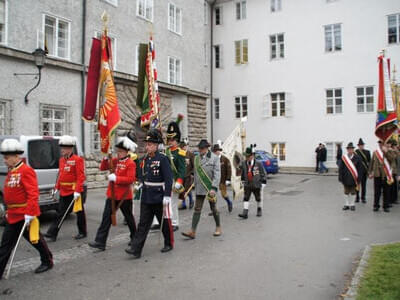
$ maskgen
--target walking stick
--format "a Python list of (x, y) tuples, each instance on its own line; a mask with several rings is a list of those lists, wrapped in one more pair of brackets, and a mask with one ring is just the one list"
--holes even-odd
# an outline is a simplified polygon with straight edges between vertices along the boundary
[(69, 205), (63, 216), (58, 225), (57, 228), (60, 229), (70, 209), (71, 209), (72, 205), (75, 201), (74, 198)]
[(26, 221), (25, 221), (23, 226), (21, 230), (16, 244), (14, 248), (12, 253), (11, 258), (8, 269), (7, 270), (6, 274), (4, 278), (7, 279), (9, 278), (9, 276), (12, 266), (16, 251), (19, 244), (21, 238), (28, 224)]
[(185, 193), (183, 197), (184, 197), (185, 200), (187, 196), (194, 187), (194, 181), (191, 186), (189, 188)]

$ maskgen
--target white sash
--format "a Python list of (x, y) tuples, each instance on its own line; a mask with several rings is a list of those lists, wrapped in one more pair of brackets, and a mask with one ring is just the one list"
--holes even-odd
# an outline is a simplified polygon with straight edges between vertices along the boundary
[(389, 184), (393, 183), (392, 171), (388, 161), (387, 160), (384, 156), (382, 151), (379, 146), (375, 152), (378, 159), (383, 165), (383, 168), (387, 178), (387, 183)]
[(345, 155), (342, 155), (342, 159), (344, 162), (346, 166), (349, 170), (351, 174), (352, 175), (356, 185), (358, 185), (358, 173), (356, 168), (354, 164), (350, 158), (349, 158), (347, 154), (343, 154)]

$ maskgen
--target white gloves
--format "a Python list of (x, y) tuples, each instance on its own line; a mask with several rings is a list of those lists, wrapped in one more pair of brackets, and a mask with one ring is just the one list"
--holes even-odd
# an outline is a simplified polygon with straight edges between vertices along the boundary
[(267, 185), (263, 183), (261, 186), (263, 188)]
[(171, 203), (171, 197), (164, 196), (163, 199), (163, 205), (167, 205)]
[(109, 174), (108, 177), (108, 181), (113, 182), (117, 181), (116, 180), (116, 176), (113, 172), (112, 174)]
[(79, 199), (78, 198), (82, 195), (80, 193), (76, 192), (74, 192), (74, 195), (73, 200)]
[(51, 196), (54, 197), (55, 197), (56, 193), (57, 195), (58, 190), (55, 188), (53, 188), (51, 192)]
[(182, 187), (182, 186), (179, 182), (175, 182), (175, 184), (174, 188), (177, 190), (181, 189)]
[(34, 216), (24, 214), (26, 215), (24, 215), (25, 223), (30, 224), (30, 222), (36, 217)]
[(225, 183), (226, 185), (227, 186), (228, 186), (232, 183), (228, 180), (227, 179)]

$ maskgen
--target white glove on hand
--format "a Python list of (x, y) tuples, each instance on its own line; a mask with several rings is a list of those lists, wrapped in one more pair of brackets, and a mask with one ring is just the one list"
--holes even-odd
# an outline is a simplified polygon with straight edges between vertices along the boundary
[(226, 185), (227, 186), (228, 186), (232, 183), (228, 180), (227, 179), (225, 183)]
[(108, 181), (113, 182), (117, 181), (116, 180), (116, 176), (113, 172), (112, 174), (109, 174), (108, 177)]
[(163, 199), (163, 205), (167, 205), (171, 203), (171, 197), (164, 196)]
[(263, 183), (261, 186), (263, 188), (267, 185)]
[(52, 198), (53, 196), (54, 198), (57, 193), (58, 191), (55, 187), (54, 189), (52, 189), (51, 194)]
[(180, 183), (176, 182), (175, 183), (174, 189), (175, 188), (177, 190), (181, 189), (182, 185)]
[(80, 193), (76, 192), (74, 192), (74, 195), (73, 200), (79, 199), (78, 198), (82, 195)]
[(30, 224), (30, 222), (36, 217), (34, 216), (24, 214), (26, 215), (24, 215), (25, 223)]

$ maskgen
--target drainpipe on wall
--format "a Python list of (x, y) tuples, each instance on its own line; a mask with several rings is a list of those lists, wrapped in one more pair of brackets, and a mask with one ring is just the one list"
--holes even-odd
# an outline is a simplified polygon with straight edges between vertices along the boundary
[[(82, 43), (81, 52), (82, 50), (81, 59), (82, 66), (81, 77), (81, 115), (83, 115), (84, 106), (85, 98), (85, 77), (86, 73), (85, 66), (85, 55), (86, 49), (85, 45), (86, 37), (86, 20), (87, 2), (88, 1), (84, 0), (82, 2)], [(82, 150), (85, 156), (85, 130), (84, 121), (81, 117), (81, 140)]]
[(214, 6), (216, 2), (216, 0), (207, 0), (210, 5), (210, 57), (210, 117), (211, 137), (211, 144), (214, 144), (214, 140), (213, 118), (214, 114), (213, 107), (213, 18)]

